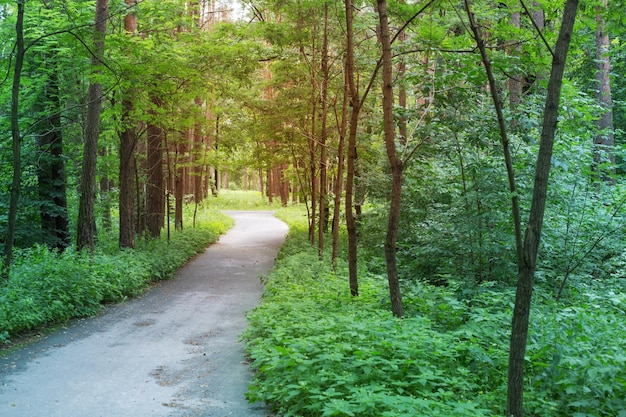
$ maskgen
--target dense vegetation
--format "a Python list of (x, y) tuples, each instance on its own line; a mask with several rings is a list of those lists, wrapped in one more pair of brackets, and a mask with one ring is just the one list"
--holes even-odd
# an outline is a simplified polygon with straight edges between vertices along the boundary
[(216, 210), (203, 209), (199, 215), (196, 227), (174, 232), (169, 239), (152, 240), (148, 239), (141, 240), (135, 250), (119, 250), (113, 235), (103, 236), (94, 254), (69, 250), (59, 253), (53, 252), (43, 245), (21, 250), (16, 254), (14, 264), (9, 277), (0, 288), (0, 346), (27, 331), (57, 324), (75, 318), (90, 316), (99, 311), (105, 304), (118, 302), (141, 293), (150, 283), (171, 277), (181, 265), (194, 255), (202, 251), (232, 225), (232, 219)]
[[(453, 393), (460, 408), (464, 394), (481, 413), (501, 413), (507, 390), (507, 414), (522, 417), (522, 382), (529, 386), (527, 413), (546, 414), (551, 407), (566, 413), (623, 413), (623, 377), (617, 370), (611, 383), (605, 381), (622, 359), (607, 347), (609, 334), (621, 335), (624, 323), (612, 311), (623, 311), (626, 206), (624, 136), (626, 117), (626, 48), (622, 0), (510, 1), (324, 1), (243, 0), (242, 9), (220, 0), (58, 0), (0, 1), (0, 245), (4, 253), (0, 276), (1, 311), (8, 315), (0, 337), (54, 319), (89, 313), (101, 304), (134, 292), (135, 284), (119, 282), (112, 265), (131, 256), (138, 269), (137, 288), (151, 275), (166, 275), (170, 269), (149, 263), (179, 231), (190, 232), (200, 220), (197, 210), (225, 189), (255, 190), (268, 202), (305, 204), (307, 237), (322, 263), (311, 263), (310, 276), (337, 262), (334, 303), (338, 309), (353, 308), (358, 319), (383, 316), (386, 307), (406, 322), (385, 319), (392, 328), (370, 327), (395, 334), (404, 331), (436, 350), (440, 340), (449, 356), (440, 359), (441, 373), (457, 358), (469, 374), (456, 382), (426, 381), (430, 394)], [(330, 395), (352, 371), (345, 370), (326, 391)], [(360, 393), (344, 391), (338, 408)], [(322, 298), (301, 296), (302, 309)], [(348, 378), (344, 389), (358, 389), (360, 383)], [(400, 339), (387, 348), (402, 351), (405, 347)], [(388, 298), (381, 291), (383, 275), (388, 281)], [(283, 403), (259, 390), (256, 397)], [(419, 370), (411, 367), (405, 372), (419, 379)], [(360, 347), (349, 352), (354, 357), (367, 352)], [(273, 351), (280, 360), (288, 346)], [(479, 331), (476, 319), (487, 316)], [(534, 308), (527, 310), (535, 290)], [(289, 314), (301, 314), (294, 304)]]
[[(265, 279), (266, 289), (262, 304), (249, 315), (250, 327), (244, 335), (256, 374), (249, 393), (250, 400), (266, 402), (284, 416), (450, 416), (502, 416), (506, 389), (507, 343), (514, 293), (505, 286), (489, 283), (478, 284), (469, 296), (462, 282), (450, 280), (448, 287), (437, 286), (418, 280), (405, 281), (403, 285), (407, 314), (404, 319), (393, 318), (390, 312), (385, 276), (369, 270), (362, 278), (362, 291), (358, 298), (351, 297), (345, 282), (346, 264), (343, 258), (335, 271), (329, 261), (321, 261), (307, 239), (306, 223), (302, 211), (282, 211), (282, 217), (290, 223), (290, 233), (273, 270)], [(548, 286), (540, 286), (534, 299), (527, 360), (526, 408), (529, 416), (545, 417), (626, 416), (626, 330), (625, 307), (624, 276), (617, 270), (603, 281), (577, 281), (560, 301), (556, 302)], [(368, 257), (364, 262), (382, 262)]]

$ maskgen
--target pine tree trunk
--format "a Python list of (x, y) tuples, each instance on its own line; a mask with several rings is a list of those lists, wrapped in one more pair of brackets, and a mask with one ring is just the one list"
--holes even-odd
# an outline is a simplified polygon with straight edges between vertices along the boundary
[(403, 308), (397, 267), (396, 248), (400, 217), (402, 184), (403, 179), (402, 164), (397, 153), (395, 142), (396, 137), (393, 110), (394, 101), (393, 92), (393, 73), (391, 43), (389, 30), (386, 0), (377, 0), (380, 29), (380, 40), (382, 47), (382, 89), (383, 97), (382, 101), (384, 128), (384, 138), (386, 150), (391, 169), (392, 181), (388, 223), (386, 237), (384, 246), (391, 305), (394, 316), (403, 317)]
[(66, 191), (66, 177), (63, 153), (63, 142), (61, 120), (61, 105), (59, 95), (58, 79), (55, 73), (51, 73), (45, 88), (45, 94), (44, 103), (49, 103), (53, 106), (42, 108), (46, 113), (46, 121), (41, 132), (38, 137), (38, 146), (40, 153), (38, 169), (38, 191), (42, 204), (40, 213), (42, 230), (46, 241), (51, 248), (62, 251), (70, 245), (70, 238)]
[[(149, 235), (154, 238), (159, 237), (164, 224), (165, 198), (163, 166), (163, 151), (164, 131), (158, 126), (152, 122), (147, 127), (147, 155), (148, 173), (146, 181), (146, 229)], [(155, 105), (159, 106), (159, 100), (154, 100)]]
[(356, 220), (354, 214), (354, 208), (355, 170), (357, 154), (356, 150), (357, 140), (356, 141), (360, 107), (360, 101), (355, 81), (354, 54), (353, 13), (353, 0), (345, 0), (346, 12), (346, 76), (349, 85), (351, 113), (350, 117), (348, 137), (348, 145), (346, 175), (346, 184), (345, 207), (346, 223), (348, 238), (348, 259), (350, 292), (352, 296), (359, 296), (357, 260), (357, 241)]
[(327, 194), (327, 156), (326, 145), (328, 133), (327, 128), (328, 100), (329, 65), (328, 50), (328, 1), (324, 6), (324, 22), (322, 52), (321, 69), (322, 82), (321, 83), (321, 124), (320, 141), (319, 145), (320, 149), (320, 159), (319, 168), (320, 176), (319, 199), (318, 245), (318, 255), (321, 260), (323, 256), (325, 225), (327, 221), (327, 206), (326, 202)]
[[(137, 139), (137, 130), (130, 116), (133, 109), (133, 105), (130, 91), (124, 91), (122, 99), (122, 130), (119, 134), (120, 141), (119, 158), (119, 247), (134, 248), (135, 246), (136, 223), (135, 190), (136, 186), (135, 181), (135, 150)], [(137, 27), (137, 22), (136, 15), (132, 12), (128, 12), (124, 19), (124, 29), (127, 35), (133, 35)], [(130, 6), (134, 4), (135, 0), (125, 0), (126, 5)]]
[(594, 140), (594, 162), (595, 168), (600, 173), (600, 177), (608, 182), (612, 182), (615, 171), (614, 138), (614, 133), (610, 76), (611, 68), (609, 53), (610, 47), (609, 37), (605, 22), (604, 15), (608, 10), (608, 0), (602, 0), (602, 5), (598, 7), (596, 18), (596, 82), (597, 100), (602, 112), (597, 122), (598, 132)]
[(3, 262), (5, 269), (3, 272), (7, 278), (11, 263), (17, 222), (17, 212), (19, 200), (21, 183), (21, 134), (19, 128), (19, 91), (25, 51), (24, 46), (24, 32), (23, 34), (24, 8), (25, 0), (17, 0), (18, 11), (16, 22), (16, 43), (17, 51), (13, 76), (11, 107), (11, 129), (13, 161), (13, 174), (7, 223), (7, 232), (4, 244), (4, 252)]
[[(77, 250), (87, 249), (92, 252), (95, 248), (96, 238), (95, 206), (96, 192), (96, 171), (100, 115), (100, 111), (102, 100), (102, 85), (96, 81), (91, 81), (88, 90), (88, 105), (85, 126), (85, 139), (82, 163), (78, 220), (77, 227)], [(94, 55), (91, 63), (94, 74), (100, 73), (99, 67), (104, 53), (104, 44), (106, 32), (106, 25), (108, 10), (108, 0), (100, 0), (96, 1)]]

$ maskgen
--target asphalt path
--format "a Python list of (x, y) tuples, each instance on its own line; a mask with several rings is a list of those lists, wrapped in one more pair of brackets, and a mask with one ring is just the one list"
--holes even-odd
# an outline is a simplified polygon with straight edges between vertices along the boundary
[(235, 219), (235, 226), (215, 244), (181, 268), (173, 279), (162, 282), (138, 298), (107, 308), (96, 317), (75, 322), (66, 327), (0, 359), (0, 417), (155, 417), (210, 416), (259, 417), (269, 415), (262, 405), (248, 404), (245, 398), (251, 375), (245, 361), (244, 349), (239, 337), (246, 326), (245, 313), (257, 305), (263, 290), (259, 277), (270, 269), (287, 232), (287, 226), (268, 212), (226, 212)]

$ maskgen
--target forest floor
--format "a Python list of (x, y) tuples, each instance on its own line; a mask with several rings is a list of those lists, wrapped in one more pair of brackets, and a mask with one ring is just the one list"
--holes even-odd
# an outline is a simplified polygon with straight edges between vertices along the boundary
[(235, 226), (216, 243), (179, 270), (173, 279), (161, 282), (138, 298), (107, 308), (97, 317), (74, 322), (0, 358), (0, 415), (4, 417), (111, 417), (169, 417), (208, 416), (259, 417), (269, 415), (262, 404), (248, 404), (245, 396), (251, 376), (239, 337), (246, 326), (245, 312), (258, 305), (263, 288), (258, 277), (270, 269), (287, 232), (287, 226), (267, 212), (226, 212), (235, 219)]

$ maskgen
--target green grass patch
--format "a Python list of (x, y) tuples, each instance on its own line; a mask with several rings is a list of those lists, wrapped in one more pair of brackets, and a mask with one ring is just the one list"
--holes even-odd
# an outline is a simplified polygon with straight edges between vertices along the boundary
[(105, 239), (92, 255), (69, 248), (61, 254), (49, 251), (47, 247), (39, 246), (20, 251), (16, 255), (8, 280), (0, 284), (0, 342), (8, 342), (10, 338), (30, 330), (75, 318), (93, 315), (106, 303), (117, 302), (141, 293), (151, 281), (171, 277), (182, 264), (213, 242), (233, 224), (232, 219), (215, 210), (204, 210), (198, 220), (196, 228), (187, 228), (181, 232), (173, 232), (169, 241), (164, 237), (151, 240), (140, 240), (135, 250), (120, 250)]
[(277, 209), (281, 207), (280, 200), (279, 198), (275, 198), (272, 203), (269, 203), (267, 197), (263, 196), (261, 192), (255, 191), (229, 190), (224, 189), (220, 190), (217, 197), (211, 196), (207, 197), (206, 204), (213, 208), (225, 210), (260, 210)]
[[(444, 288), (414, 282), (403, 292), (410, 318), (396, 319), (390, 314), (385, 277), (363, 273), (360, 283), (361, 294), (357, 299), (349, 296), (347, 268), (341, 260), (336, 273), (327, 261), (319, 261), (316, 249), (310, 246), (300, 217), (295, 213), (281, 213), (283, 219), (296, 219), (273, 271), (269, 274), (262, 304), (248, 315), (249, 327), (243, 336), (255, 375), (248, 394), (251, 401), (264, 401), (282, 416), (357, 416), (361, 417), (440, 416), (501, 416), (505, 413), (508, 348), (513, 291), (482, 286), (473, 297), (461, 299), (454, 285)], [(624, 312), (626, 294), (612, 292), (610, 297), (599, 288), (583, 287), (567, 306), (556, 303), (539, 288), (536, 293), (528, 346), (526, 404), (527, 416), (542, 416), (626, 416), (626, 322)]]

